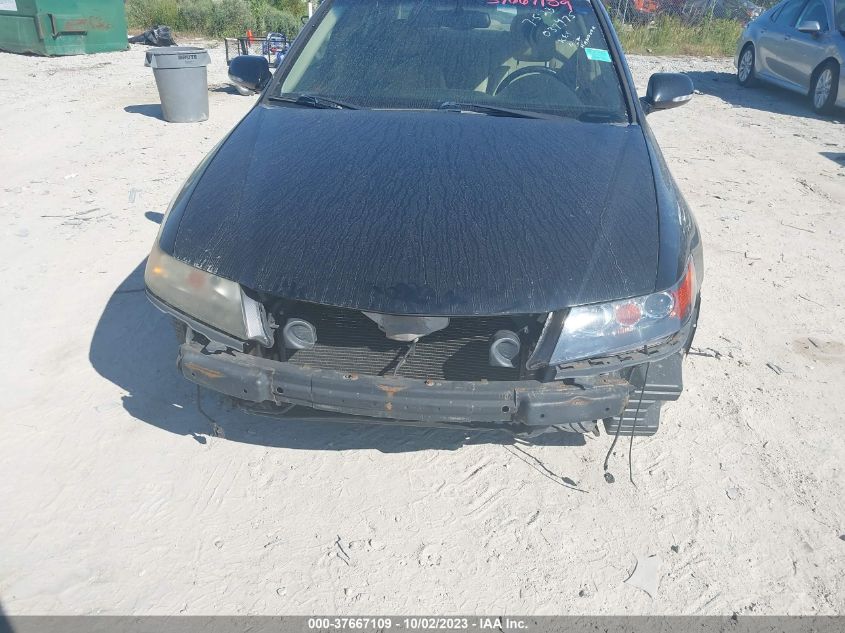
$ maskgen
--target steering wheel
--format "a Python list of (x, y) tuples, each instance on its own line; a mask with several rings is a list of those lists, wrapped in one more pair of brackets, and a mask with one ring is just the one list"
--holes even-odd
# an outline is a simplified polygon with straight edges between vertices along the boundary
[(560, 78), (556, 72), (550, 68), (543, 66), (525, 66), (525, 67), (517, 69), (506, 76), (497, 87), (493, 94), (496, 95), (508, 88), (513, 82), (523, 77), (534, 74), (548, 76), (555, 79), (556, 81), (560, 81)]

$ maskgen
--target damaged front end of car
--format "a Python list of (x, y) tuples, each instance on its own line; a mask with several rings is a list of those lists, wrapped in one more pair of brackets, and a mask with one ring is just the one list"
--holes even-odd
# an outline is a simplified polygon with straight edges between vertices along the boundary
[(252, 413), (294, 417), (332, 417), (338, 420), (477, 429), (499, 428), (523, 435), (553, 429), (589, 433), (603, 420), (606, 431), (649, 436), (657, 430), (661, 403), (678, 398), (682, 390), (681, 359), (695, 329), (697, 286), (692, 260), (675, 286), (646, 296), (543, 313), (481, 316), (391, 315), (287, 299), (251, 289), (194, 267), (164, 253), (156, 246), (148, 261), (145, 277), (148, 297), (156, 306), (187, 326), (177, 362), (186, 379), (232, 397)]

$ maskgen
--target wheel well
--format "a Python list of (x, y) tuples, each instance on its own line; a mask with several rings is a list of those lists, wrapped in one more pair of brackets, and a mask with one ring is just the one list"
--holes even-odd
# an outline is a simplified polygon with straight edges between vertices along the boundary
[(749, 40), (744, 44), (740, 50), (739, 55), (737, 59), (737, 68), (739, 64), (739, 61), (747, 49), (752, 49), (753, 57), (753, 66), (752, 70), (756, 73), (756, 66), (757, 62), (756, 55), (756, 49), (754, 45), (753, 41)]
[(695, 303), (694, 311), (692, 316), (693, 324), (686, 342), (684, 346), (684, 354), (688, 353), (692, 345), (697, 329), (697, 322), (700, 314), (701, 300), (700, 293)]
[(836, 66), (837, 72), (841, 69), (838, 60), (833, 57), (828, 57), (819, 63), (813, 71), (811, 75), (811, 84), (815, 79), (821, 69), (829, 63), (833, 62), (832, 63)]

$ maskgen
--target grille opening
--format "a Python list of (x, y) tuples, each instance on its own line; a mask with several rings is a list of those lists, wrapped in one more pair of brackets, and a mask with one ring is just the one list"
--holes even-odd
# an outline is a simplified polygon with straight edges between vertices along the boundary
[[(308, 304), (299, 303), (286, 307), (284, 315), (279, 315), (276, 322), (283, 322), (289, 318), (302, 318), (316, 326), (317, 342), (313, 348), (300, 350), (282, 350), (283, 343), (278, 342), (280, 356), (289, 362), (304, 366), (353, 374), (392, 376), (410, 344), (388, 339), (375, 322), (355, 310)], [(522, 334), (524, 341), (522, 356), (514, 368), (493, 367), (489, 365), (488, 358), (491, 337), (499, 330), (506, 329), (518, 331), (523, 317), (452, 317), (448, 327), (420, 338), (417, 342), (414, 353), (406, 358), (395, 375), (399, 377), (429, 380), (471, 381), (507, 381), (525, 379), (534, 376), (523, 368), (538, 333)]]

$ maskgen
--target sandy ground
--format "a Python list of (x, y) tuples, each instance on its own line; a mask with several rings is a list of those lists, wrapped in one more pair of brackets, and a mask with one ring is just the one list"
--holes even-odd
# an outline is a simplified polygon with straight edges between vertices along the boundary
[[(141, 269), (166, 205), (188, 172), (253, 103), (227, 89), (221, 50), (212, 51), (210, 122), (177, 126), (160, 120), (155, 87), (140, 47), (124, 53), (48, 60), (0, 54), (0, 307), (4, 359), (0, 367), (2, 446), (0, 471), (0, 603), (11, 614), (427, 613), (831, 614), (845, 611), (845, 400), (845, 347), (841, 324), (845, 299), (845, 128), (840, 121), (814, 117), (802, 99), (775, 89), (742, 90), (733, 82), (731, 60), (631, 59), (641, 89), (654, 70), (688, 70), (701, 93), (686, 107), (650, 117), (665, 154), (698, 217), (705, 238), (707, 267), (698, 347), (709, 351), (685, 361), (686, 390), (680, 401), (666, 407), (659, 435), (633, 442), (634, 485), (628, 481), (628, 440), (620, 442), (610, 462), (616, 483), (605, 483), (601, 466), (610, 438), (557, 436), (527, 445), (493, 434), (274, 421), (234, 412), (210, 392), (201, 397), (213, 424), (198, 410), (196, 389), (177, 375), (171, 326), (142, 293)], [(659, 588), (653, 598), (625, 581), (641, 557), (659, 556)]]

